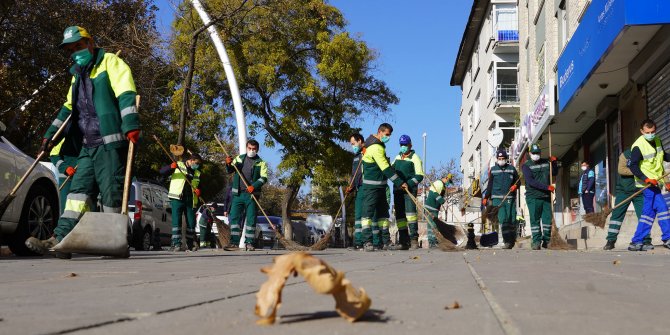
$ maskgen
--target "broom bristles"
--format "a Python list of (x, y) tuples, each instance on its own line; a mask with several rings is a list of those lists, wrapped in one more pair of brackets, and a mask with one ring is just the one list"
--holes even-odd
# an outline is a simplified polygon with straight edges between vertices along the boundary
[(321, 238), (311, 246), (310, 245), (309, 250), (316, 251), (321, 251), (326, 249), (328, 245), (328, 241), (329, 241), (332, 235), (332, 230), (328, 229), (330, 230)]
[(607, 218), (610, 214), (611, 213), (611, 209), (605, 209), (604, 211), (595, 213), (588, 213), (583, 216), (584, 221), (590, 223), (595, 226), (600, 228), (604, 228)]
[(574, 250), (575, 248), (569, 244), (561, 237), (557, 228), (554, 220), (552, 218), (551, 233), (550, 241), (548, 245), (548, 249), (553, 250)]
[(460, 251), (464, 250), (463, 248), (458, 246), (448, 239), (443, 236), (442, 235), (435, 227), (431, 227), (438, 241), (438, 246), (442, 251), (449, 252)]
[(217, 227), (218, 233), (218, 237), (217, 235), (218, 240), (221, 245), (222, 248), (228, 246), (230, 243), (231, 234), (230, 233), (230, 228), (218, 219), (214, 219), (215, 223)]

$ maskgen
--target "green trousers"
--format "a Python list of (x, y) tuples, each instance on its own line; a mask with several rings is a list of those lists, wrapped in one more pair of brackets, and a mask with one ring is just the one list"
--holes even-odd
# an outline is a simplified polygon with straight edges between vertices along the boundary
[[(364, 184), (359, 191), (363, 193), (363, 197), (361, 217), (362, 237), (362, 241), (364, 244), (377, 242), (377, 246), (381, 241), (379, 231), (379, 227), (388, 227), (389, 217), (389, 209), (386, 197), (386, 188), (372, 187)], [(376, 217), (376, 222), (377, 238), (373, 239), (373, 223)]]
[(361, 221), (362, 213), (363, 197), (363, 193), (360, 189), (356, 192), (355, 199), (355, 205), (354, 216), (355, 220), (354, 225), (354, 246), (359, 246), (357, 247), (363, 246), (362, 237), (362, 230)]
[(203, 212), (198, 223), (200, 230), (199, 238), (200, 246), (204, 247), (208, 245), (211, 239), (212, 222), (209, 219), (209, 214), (207, 211), (203, 211)]
[(93, 148), (82, 148), (77, 162), (78, 168), (72, 179), (64, 210), (54, 231), (54, 235), (60, 241), (73, 229), (85, 212), (89, 211), (94, 207), (99, 193), (101, 196), (103, 212), (112, 213), (120, 213), (123, 193), (123, 186), (127, 153), (127, 147), (117, 148), (107, 148), (103, 145)]
[(496, 198), (492, 199), (492, 206), (500, 206), (498, 213), (498, 220), (502, 231), (503, 241), (506, 243), (512, 243), (516, 241), (517, 232), (516, 211), (515, 199), (510, 196), (505, 201), (501, 206), (502, 199), (498, 199)]
[(62, 215), (65, 208), (66, 200), (67, 196), (69, 192), (72, 180), (71, 179), (66, 182), (64, 181), (67, 180), (66, 169), (70, 166), (75, 167), (77, 162), (77, 157), (69, 156), (57, 156), (50, 156), (51, 161), (57, 169), (59, 174), (58, 177), (58, 188), (65, 183), (61, 190), (59, 191), (60, 197), (60, 214)]
[(530, 220), (530, 224), (532, 236), (532, 245), (534, 246), (539, 245), (542, 241), (549, 243), (551, 232), (552, 212), (551, 207), (550, 198), (538, 198), (526, 197)]
[[(437, 246), (438, 242), (432, 227), (436, 227), (435, 223), (432, 218), (431, 216), (426, 216), (427, 220), (428, 220), (427, 227), (427, 237), (429, 245), (429, 247), (433, 247)], [(438, 216), (438, 211), (432, 210), (428, 210), (428, 211), (433, 217), (437, 218)]]
[(247, 225), (244, 233), (245, 239), (244, 238), (245, 244), (254, 244), (257, 210), (257, 206), (255, 202), (251, 197), (251, 194), (244, 192), (233, 196), (230, 212), (231, 243), (237, 246), (240, 242), (245, 219), (244, 214), (246, 212), (246, 221)]
[(189, 196), (182, 199), (170, 199), (172, 210), (172, 234), (171, 245), (178, 247), (182, 245), (182, 234), (181, 236), (182, 216), (186, 216), (186, 235), (187, 245), (189, 249), (193, 247), (195, 232), (195, 213), (192, 206), (193, 200), (191, 196)]
[[(633, 203), (638, 221), (642, 212), (644, 198), (642, 194), (640, 194), (625, 204), (613, 210), (609, 221), (608, 234), (605, 240), (616, 242), (622, 224), (624, 220), (628, 208), (631, 202)], [(615, 206), (619, 205), (624, 200), (631, 196), (635, 192), (617, 192), (615, 195)], [(649, 234), (643, 241), (644, 244), (651, 244), (651, 238)]]
[[(399, 231), (408, 229), (410, 239), (418, 239), (418, 220), (416, 204), (404, 190), (394, 190), (394, 204), (396, 223)], [(413, 192), (413, 194), (416, 198), (417, 194)]]

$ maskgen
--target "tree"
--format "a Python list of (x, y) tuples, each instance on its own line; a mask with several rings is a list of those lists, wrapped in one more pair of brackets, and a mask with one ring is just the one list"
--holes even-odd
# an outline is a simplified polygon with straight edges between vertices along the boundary
[[(389, 112), (390, 106), (397, 103), (398, 99), (384, 82), (375, 77), (375, 53), (363, 42), (344, 31), (346, 21), (338, 9), (321, 0), (277, 0), (244, 3), (244, 9), (216, 25), (222, 32), (240, 88), (243, 101), (250, 120), (250, 132), (252, 136), (263, 136), (264, 145), (281, 151), (282, 161), (278, 167), (281, 182), (288, 188), (281, 208), (285, 228), (290, 230), (289, 214), (304, 181), (309, 178), (315, 186), (330, 187), (345, 184), (352, 156), (340, 146), (355, 131), (354, 122), (366, 115), (377, 115)], [(230, 116), (231, 100), (225, 86), (225, 78), (211, 45), (205, 44), (198, 47), (192, 94), (225, 117)], [(171, 44), (178, 64), (183, 67), (187, 59), (183, 50), (186, 42), (184, 37), (195, 30), (199, 21), (187, 0), (181, 4), (180, 20), (175, 22), (175, 33)], [(208, 2), (208, 11), (216, 16), (239, 7), (243, 0), (214, 0)], [(221, 127), (232, 134), (233, 130), (224, 123)], [(194, 109), (192, 113), (203, 113), (206, 109)], [(291, 237), (288, 230), (285, 235)]]

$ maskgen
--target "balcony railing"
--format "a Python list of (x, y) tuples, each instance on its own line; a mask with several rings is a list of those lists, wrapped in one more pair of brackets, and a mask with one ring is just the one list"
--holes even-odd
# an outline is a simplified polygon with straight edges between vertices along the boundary
[(518, 30), (497, 30), (497, 41), (502, 42), (518, 42), (519, 38), (519, 34)]
[(519, 102), (518, 89), (518, 84), (497, 84), (496, 91), (496, 99), (497, 103), (515, 103)]

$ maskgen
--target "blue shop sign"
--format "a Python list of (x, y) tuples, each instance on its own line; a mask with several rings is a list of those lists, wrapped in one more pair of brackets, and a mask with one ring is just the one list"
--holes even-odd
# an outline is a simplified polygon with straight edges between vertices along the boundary
[(573, 97), (584, 84), (603, 59), (626, 26), (666, 24), (670, 23), (670, 1), (666, 0), (593, 0), (572, 37), (558, 61), (558, 89), (559, 111), (561, 113)]

